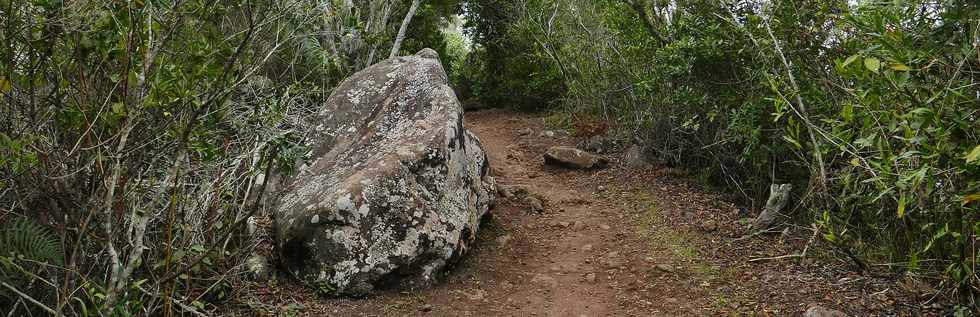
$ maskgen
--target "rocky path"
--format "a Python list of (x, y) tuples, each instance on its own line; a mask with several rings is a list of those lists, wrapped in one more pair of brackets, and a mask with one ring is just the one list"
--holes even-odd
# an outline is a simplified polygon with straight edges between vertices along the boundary
[(447, 274), (443, 283), (430, 288), (393, 290), (364, 299), (324, 299), (289, 282), (262, 285), (257, 292), (247, 285), (238, 300), (244, 315), (361, 316), (709, 316), (716, 315), (799, 316), (814, 305), (840, 310), (850, 315), (926, 315), (935, 313), (907, 303), (923, 290), (849, 273), (847, 264), (813, 250), (801, 258), (765, 260), (783, 255), (799, 253), (812, 237), (810, 228), (792, 228), (773, 234), (745, 239), (747, 222), (754, 214), (692, 186), (683, 172), (661, 167), (647, 170), (626, 170), (615, 167), (598, 171), (572, 171), (543, 165), (542, 154), (552, 145), (573, 144), (571, 137), (545, 135), (542, 120), (502, 111), (467, 113), (468, 126), (480, 137), (489, 154), (497, 182), (507, 197), (501, 198), (491, 220), (482, 226), (478, 244), (468, 257)]

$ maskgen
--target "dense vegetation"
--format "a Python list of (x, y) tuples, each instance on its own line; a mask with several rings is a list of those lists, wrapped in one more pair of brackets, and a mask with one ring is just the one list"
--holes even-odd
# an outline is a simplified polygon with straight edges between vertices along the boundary
[(468, 1), (469, 29), (478, 45), (466, 62), (466, 83), (482, 102), (536, 110), (557, 110), (567, 122), (590, 116), (615, 123), (621, 139), (632, 139), (665, 163), (699, 172), (699, 179), (728, 189), (757, 210), (764, 204), (770, 183), (794, 183), (796, 205), (791, 214), (799, 224), (812, 223), (840, 256), (852, 260), (856, 269), (875, 274), (906, 274), (934, 281), (944, 292), (972, 302), (980, 284), (976, 271), (980, 200), (980, 59), (980, 4), (974, 1), (799, 1), (527, 0), (492, 1)]
[(263, 212), (269, 170), (287, 171), (308, 152), (302, 145), (307, 125), (303, 121), (344, 77), (393, 53), (410, 54), (425, 46), (445, 54), (448, 45), (441, 35), (447, 17), (455, 11), (454, 3), (426, 2), (410, 15), (411, 1), (321, 1), (296, 0), (32, 1), (0, 1), (0, 219), (0, 304), (5, 314), (129, 315), (212, 314), (215, 305), (233, 297), (244, 273), (245, 260), (257, 245), (269, 240), (249, 217)]
[(794, 223), (816, 228), (839, 255), (854, 261), (856, 269), (876, 274), (907, 274), (934, 281), (944, 292), (971, 304), (980, 287), (976, 270), (980, 199), (980, 87), (980, 4), (972, 1), (796, 1), (620, 0), (472, 0), (466, 1), (218, 0), (114, 1), (0, 0), (0, 289), (0, 305), (16, 316), (24, 313), (90, 315), (208, 314), (237, 291), (248, 255), (268, 237), (253, 233), (252, 215), (264, 213), (269, 170), (289, 171), (305, 154), (306, 118), (345, 76), (394, 54), (406, 55), (428, 46), (438, 51), (462, 98), (488, 105), (557, 113), (555, 123), (574, 125), (574, 120), (600, 120), (614, 123), (613, 135), (642, 146), (665, 163), (698, 171), (701, 181), (722, 186), (756, 209), (763, 204), (771, 183), (794, 183)]

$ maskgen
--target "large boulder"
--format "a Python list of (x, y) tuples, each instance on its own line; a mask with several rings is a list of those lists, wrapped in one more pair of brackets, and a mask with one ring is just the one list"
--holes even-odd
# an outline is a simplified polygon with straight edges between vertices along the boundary
[(276, 236), (282, 267), (301, 281), (321, 291), (337, 295), (364, 295), (382, 286), (399, 283), (414, 285), (429, 283), (441, 269), (464, 254), (475, 238), (481, 219), (493, 204), (496, 192), (487, 157), (478, 138), (464, 128), (461, 108), (435, 52), (426, 48), (417, 55), (390, 59), (358, 72), (340, 84), (314, 118), (318, 124), (311, 138), (312, 160), (287, 181), (276, 206)]

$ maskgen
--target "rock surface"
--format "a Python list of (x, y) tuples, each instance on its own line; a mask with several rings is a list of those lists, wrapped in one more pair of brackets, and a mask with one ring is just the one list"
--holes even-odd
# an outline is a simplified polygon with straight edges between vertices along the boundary
[(287, 179), (276, 208), (276, 237), (283, 267), (301, 281), (323, 292), (338, 295), (365, 295), (380, 287), (398, 283), (416, 285), (429, 284), (441, 269), (464, 254), (476, 235), (481, 219), (494, 203), (496, 189), (487, 158), (478, 139), (463, 127), (462, 110), (435, 52), (427, 48), (416, 55), (389, 59), (357, 73), (340, 84), (314, 118), (315, 132), (308, 138), (312, 151), (310, 163), (300, 167), (297, 174)]
[(753, 225), (753, 229), (758, 230), (769, 228), (775, 223), (783, 208), (787, 205), (792, 186), (791, 184), (772, 184), (770, 190), (770, 195), (764, 209), (756, 219)]
[(271, 270), (268, 264), (268, 260), (263, 256), (258, 254), (254, 254), (246, 259), (246, 268), (248, 273), (248, 277), (254, 280), (259, 281), (264, 281), (269, 279), (271, 275)]
[(591, 169), (604, 167), (609, 162), (605, 159), (598, 156), (575, 148), (563, 146), (550, 147), (544, 155), (545, 163), (548, 164), (577, 169)]
[(646, 151), (642, 146), (637, 145), (633, 145), (628, 149), (624, 160), (626, 167), (633, 169), (646, 169), (652, 167), (650, 160), (647, 156)]
[(541, 213), (545, 211), (544, 203), (538, 198), (533, 196), (526, 196), (524, 201), (528, 206), (530, 210), (528, 211), (535, 213)]
[(569, 136), (570, 134), (565, 130), (543, 130), (539, 135), (539, 137), (556, 138), (564, 138)]
[(603, 154), (609, 152), (616, 147), (616, 143), (613, 138), (601, 134), (599, 135), (595, 135), (584, 140), (580, 142), (577, 146), (579, 149), (590, 152)]
[(813, 306), (806, 310), (803, 316), (806, 317), (846, 317), (847, 315), (840, 311), (828, 308), (821, 306)]
[(498, 187), (498, 191), (501, 197), (506, 198), (522, 198), (526, 197), (530, 195), (531, 191), (530, 187), (526, 185), (503, 185)]

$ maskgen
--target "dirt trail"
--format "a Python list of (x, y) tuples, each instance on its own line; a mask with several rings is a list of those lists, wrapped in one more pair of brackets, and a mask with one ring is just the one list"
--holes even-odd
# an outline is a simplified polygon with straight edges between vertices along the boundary
[(807, 228), (792, 228), (785, 233), (745, 239), (745, 220), (753, 216), (683, 180), (683, 173), (667, 168), (655, 168), (645, 171), (627, 171), (615, 167), (599, 171), (573, 171), (544, 166), (541, 154), (551, 145), (574, 143), (573, 138), (541, 136), (542, 120), (502, 111), (467, 112), (467, 124), (481, 139), (488, 152), (498, 184), (503, 188), (524, 188), (544, 202), (544, 212), (536, 212), (521, 198), (501, 198), (491, 220), (483, 225), (477, 247), (436, 286), (418, 290), (393, 290), (364, 299), (323, 299), (294, 284), (266, 285), (261, 292), (246, 294), (239, 300), (250, 314), (328, 316), (614, 316), (799, 315), (813, 304), (839, 309), (855, 315), (880, 314), (913, 315), (930, 313), (905, 306), (895, 298), (909, 295), (882, 281), (849, 274), (845, 264), (811, 250), (804, 260), (748, 260), (798, 253), (811, 235)]

